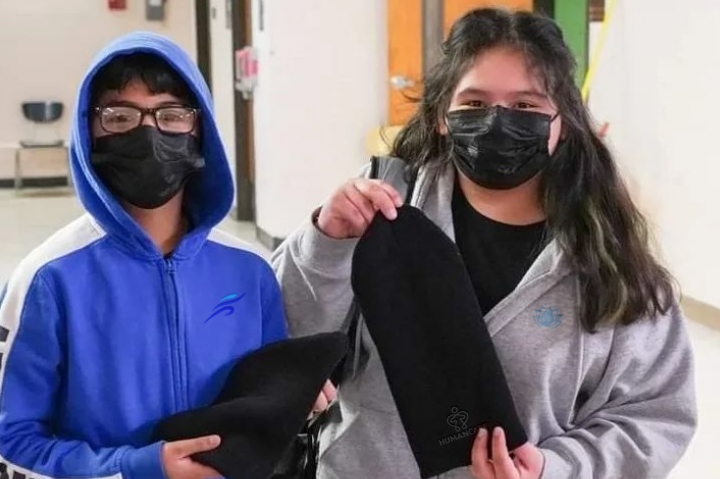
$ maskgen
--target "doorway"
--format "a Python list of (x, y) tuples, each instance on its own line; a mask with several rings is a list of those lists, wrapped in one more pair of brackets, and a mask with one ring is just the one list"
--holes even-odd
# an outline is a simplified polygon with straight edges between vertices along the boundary
[(440, 53), (440, 45), (455, 21), (470, 10), (485, 7), (501, 7), (517, 10), (529, 10), (543, 13), (555, 19), (563, 29), (567, 40), (574, 52), (578, 63), (578, 82), (584, 75), (587, 64), (588, 46), (589, 0), (388, 0), (388, 83), (389, 87), (388, 108), (388, 122), (390, 126), (404, 125), (416, 111), (416, 103), (411, 100), (421, 95), (422, 77), (432, 66)]
[(254, 159), (252, 113), (252, 99), (243, 97), (242, 93), (237, 90), (235, 82), (235, 52), (252, 43), (251, 12), (251, 0), (196, 0), (197, 38), (198, 64), (212, 92), (215, 110), (215, 118), (221, 138), (225, 147), (235, 186), (235, 197), (231, 216), (238, 221), (255, 221), (254, 182)]

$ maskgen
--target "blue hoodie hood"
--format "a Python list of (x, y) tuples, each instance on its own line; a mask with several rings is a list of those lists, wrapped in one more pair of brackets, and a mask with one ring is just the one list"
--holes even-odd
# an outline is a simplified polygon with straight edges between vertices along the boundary
[(185, 187), (185, 210), (190, 218), (193, 228), (179, 244), (173, 255), (177, 257), (188, 257), (196, 253), (205, 241), (210, 230), (227, 215), (232, 204), (234, 192), (232, 177), (227, 158), (215, 122), (211, 97), (208, 87), (196, 65), (184, 50), (168, 38), (148, 32), (136, 32), (117, 39), (104, 48), (93, 61), (79, 88), (70, 142), (71, 166), (74, 183), (83, 206), (96, 220), (107, 233), (137, 256), (155, 259), (162, 254), (151, 240), (122, 207), (116, 198), (97, 176), (91, 162), (90, 109), (95, 105), (90, 105), (91, 87), (97, 72), (115, 57), (139, 52), (150, 53), (162, 58), (180, 74), (196, 97), (200, 111), (202, 153), (205, 159), (205, 168), (194, 175)]

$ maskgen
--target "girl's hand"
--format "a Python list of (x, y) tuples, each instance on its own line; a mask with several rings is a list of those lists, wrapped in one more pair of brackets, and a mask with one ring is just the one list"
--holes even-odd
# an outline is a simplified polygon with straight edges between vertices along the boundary
[(354, 179), (347, 182), (337, 190), (321, 209), (317, 221), (317, 226), (326, 236), (336, 239), (356, 238), (362, 236), (377, 212), (381, 211), (387, 219), (394, 220), (397, 216), (396, 209), (402, 205), (403, 201), (399, 193), (390, 185), (379, 180), (359, 179)]
[(312, 413), (318, 413), (322, 412), (328, 408), (330, 404), (334, 401), (337, 396), (337, 391), (333, 384), (329, 381), (326, 382), (316, 401), (314, 407), (313, 405)]
[(514, 458), (511, 457), (507, 449), (504, 431), (500, 427), (496, 427), (492, 436), (492, 459), (488, 458), (488, 445), (489, 435), (486, 429), (481, 429), (474, 443), (472, 450), (472, 465), (470, 469), (473, 476), (478, 479), (539, 479), (544, 467), (544, 456), (538, 448), (528, 443), (521, 446), (514, 450)]

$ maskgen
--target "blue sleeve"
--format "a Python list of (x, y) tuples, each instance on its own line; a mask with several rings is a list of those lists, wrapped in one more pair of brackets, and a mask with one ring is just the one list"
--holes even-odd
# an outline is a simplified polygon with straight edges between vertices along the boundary
[(286, 319), (279, 285), (274, 273), (268, 264), (263, 272), (264, 276), (262, 282), (262, 311), (263, 345), (285, 339), (288, 337)]
[(161, 479), (165, 477), (161, 461), (161, 442), (139, 449), (128, 446), (116, 447), (91, 447), (88, 443), (56, 437), (51, 427), (53, 416), (57, 408), (57, 398), (66, 366), (65, 361), (63, 313), (47, 278), (43, 278), (42, 270), (31, 280), (23, 281), (22, 273), (16, 275), (10, 283), (0, 306), (0, 469), (3, 477), (64, 478), (94, 478)]

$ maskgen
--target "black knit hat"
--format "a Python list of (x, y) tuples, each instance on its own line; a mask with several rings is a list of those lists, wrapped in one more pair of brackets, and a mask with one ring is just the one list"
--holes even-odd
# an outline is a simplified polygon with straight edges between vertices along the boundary
[(398, 211), (397, 219), (390, 221), (378, 214), (356, 247), (352, 264), (352, 284), (371, 336), (376, 345), (402, 422), (422, 477), (427, 478), (471, 463), (471, 449), (479, 427), (503, 426), (510, 451), (528, 440), (516, 414), (513, 400), (459, 251), (454, 243), (418, 209), (404, 205)]
[(160, 422), (155, 429), (153, 441), (161, 440), (172, 441), (195, 438), (208, 435), (219, 435), (222, 439), (221, 445), (215, 450), (194, 455), (193, 459), (215, 469), (228, 479), (268, 479), (288, 448), (303, 427), (315, 401), (326, 381), (347, 352), (348, 344), (346, 335), (342, 333), (326, 333), (313, 336), (276, 342), (253, 352), (243, 358), (234, 366), (221, 393), (212, 406), (174, 415)]

